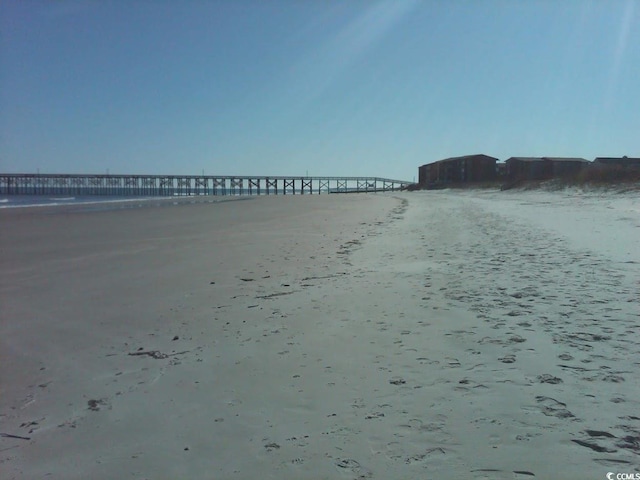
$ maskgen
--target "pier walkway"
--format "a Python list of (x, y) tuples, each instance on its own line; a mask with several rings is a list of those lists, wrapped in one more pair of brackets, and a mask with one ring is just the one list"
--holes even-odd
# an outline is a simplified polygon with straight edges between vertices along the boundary
[(96, 175), (74, 174), (0, 174), (0, 195), (68, 195), (155, 196), (226, 195), (313, 194), (371, 192), (404, 190), (412, 182), (376, 177), (323, 177), (293, 176), (211, 176), (159, 175), (114, 175), (104, 174)]

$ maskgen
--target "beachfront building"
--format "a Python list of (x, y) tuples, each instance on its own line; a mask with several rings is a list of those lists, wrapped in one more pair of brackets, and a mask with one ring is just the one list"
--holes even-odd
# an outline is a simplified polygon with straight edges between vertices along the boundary
[(590, 162), (583, 158), (575, 157), (511, 157), (506, 160), (507, 177), (513, 181), (523, 180), (532, 181), (571, 176), (576, 174), (586, 167)]
[(640, 168), (640, 158), (637, 158), (624, 156), (622, 157), (597, 157), (593, 163), (597, 165), (616, 166), (628, 168)]
[(589, 167), (584, 173), (583, 177), (588, 180), (595, 182), (612, 182), (635, 181), (640, 181), (640, 158), (623, 156), (624, 157), (598, 157), (591, 163)]
[(510, 157), (505, 161), (506, 167), (506, 176), (511, 180), (543, 180), (551, 177), (551, 165), (549, 162), (545, 162), (542, 157)]
[(588, 160), (578, 157), (544, 157), (545, 160), (551, 163), (551, 173), (553, 178), (558, 178), (575, 176), (577, 174), (590, 163)]
[(442, 185), (464, 183), (492, 181), (496, 179), (496, 163), (499, 159), (483, 154), (477, 154), (464, 156), (448, 158), (431, 163), (423, 165), (419, 167), (419, 185), (423, 188), (431, 188)]

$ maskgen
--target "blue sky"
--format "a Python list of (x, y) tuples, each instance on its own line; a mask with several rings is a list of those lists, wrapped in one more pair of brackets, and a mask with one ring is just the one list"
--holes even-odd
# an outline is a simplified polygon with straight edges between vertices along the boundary
[(227, 1), (113, 0), (55, 1), (3, 0), (0, 4), (0, 172), (121, 173), (233, 175), (361, 175), (413, 180), (419, 165), (450, 156), (485, 153), (503, 160), (511, 156), (640, 156), (640, 0), (397, 0), (391, 1), (283, 0)]

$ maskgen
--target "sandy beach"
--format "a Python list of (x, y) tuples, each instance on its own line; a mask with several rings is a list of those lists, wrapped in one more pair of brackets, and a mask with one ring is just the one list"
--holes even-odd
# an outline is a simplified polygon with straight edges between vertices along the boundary
[(124, 208), (62, 207), (0, 210), (0, 401), (0, 469), (6, 479), (263, 479), (527, 479), (605, 479), (607, 472), (640, 472), (640, 194), (569, 191), (432, 191), (404, 193), (261, 197), (209, 203), (169, 202)]

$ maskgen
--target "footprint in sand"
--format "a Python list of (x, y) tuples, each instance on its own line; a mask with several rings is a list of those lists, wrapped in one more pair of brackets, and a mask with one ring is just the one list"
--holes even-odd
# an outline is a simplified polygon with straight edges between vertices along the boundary
[(338, 459), (335, 463), (338, 468), (345, 470), (350, 471), (358, 475), (359, 479), (372, 478), (372, 472), (365, 468), (361, 466), (359, 462), (353, 459), (346, 458), (348, 459)]
[(536, 402), (538, 403), (542, 413), (548, 416), (553, 416), (559, 418), (573, 418), (576, 416), (566, 408), (566, 404), (558, 401), (550, 397), (542, 396), (536, 396)]
[(515, 363), (516, 361), (516, 356), (512, 354), (508, 354), (503, 357), (498, 358), (499, 361), (506, 364)]
[(386, 415), (382, 412), (372, 412), (372, 413), (365, 416), (365, 419), (369, 420), (372, 419), (376, 419), (384, 417)]
[(593, 459), (593, 461), (599, 464), (604, 466), (615, 467), (619, 467), (624, 466), (631, 465), (632, 462), (624, 460), (607, 458), (597, 458)]
[(563, 383), (562, 379), (549, 374), (541, 374), (543, 375), (538, 375), (537, 379), (540, 383), (555, 384)]
[(461, 363), (460, 362), (457, 358), (449, 357), (445, 357), (445, 359), (447, 362), (447, 366), (451, 368), (457, 368), (461, 367)]
[(602, 446), (597, 443), (593, 441), (589, 441), (577, 439), (572, 439), (571, 441), (579, 445), (600, 453), (613, 453), (617, 451), (617, 449), (610, 448)]
[(92, 399), (88, 400), (87, 405), (89, 410), (94, 411), (100, 411), (102, 407), (106, 407), (110, 408), (110, 404), (108, 403), (106, 399), (102, 398), (100, 399)]
[(280, 449), (281, 448), (280, 445), (274, 442), (272, 442), (264, 445), (264, 446), (268, 453), (269, 452)]
[(405, 464), (409, 464), (408, 465), (416, 463), (425, 462), (430, 456), (437, 455), (446, 455), (445, 449), (439, 447), (435, 447), (429, 449), (424, 453), (413, 455), (405, 459)]

